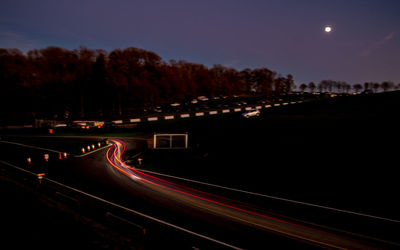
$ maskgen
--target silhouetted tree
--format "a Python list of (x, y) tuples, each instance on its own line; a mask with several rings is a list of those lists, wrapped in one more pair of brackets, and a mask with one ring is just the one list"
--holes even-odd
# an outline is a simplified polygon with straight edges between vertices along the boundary
[(364, 85), (364, 91), (372, 88), (373, 84), (374, 83), (369, 82), (365, 82)]
[(314, 91), (316, 87), (315, 83), (314, 82), (310, 82), (308, 85), (308, 87), (311, 93), (314, 92)]
[(327, 92), (327, 91), (331, 92), (331, 90), (332, 86), (331, 81), (327, 80), (323, 80), (319, 83), (318, 87), (321, 93), (322, 92)]
[(351, 86), (346, 82), (342, 82), (342, 86), (343, 92), (346, 92), (344, 93), (348, 94), (351, 88)]
[(373, 89), (375, 93), (376, 93), (379, 88), (380, 88), (380, 84), (378, 83), (373, 83), (372, 86)]
[(386, 92), (390, 89), (392, 89), (394, 85), (393, 82), (385, 81), (380, 85), (380, 86), (384, 92)]
[(93, 65), (93, 75), (92, 79), (94, 84), (94, 98), (93, 102), (95, 103), (94, 107), (98, 107), (95, 109), (100, 117), (105, 117), (103, 116), (109, 117), (112, 111), (106, 101), (104, 101), (108, 99), (108, 94), (112, 92), (112, 87), (109, 81), (109, 76), (107, 70), (108, 65), (107, 52), (102, 50), (97, 50), (95, 54), (96, 55), (96, 59)]
[[(84, 119), (100, 117), (109, 118), (116, 116), (121, 116), (131, 111), (136, 112), (144, 108), (178, 101), (182, 102), (190, 100), (200, 95), (213, 96), (250, 95), (267, 96), (288, 94), (294, 89), (294, 77), (290, 74), (285, 77), (267, 68), (245, 69), (240, 71), (220, 65), (215, 65), (211, 68), (199, 64), (182, 61), (171, 61), (167, 63), (162, 61), (161, 57), (153, 52), (131, 47), (124, 49), (115, 49), (109, 53), (102, 50), (92, 50), (85, 47), (80, 47), (72, 51), (57, 47), (48, 47), (40, 50), (32, 50), (25, 54), (16, 49), (0, 49), (0, 109), (2, 116), (14, 121), (43, 116), (60, 119), (65, 118), (64, 114), (70, 113), (74, 119), (79, 117)], [(330, 92), (334, 90), (348, 93), (350, 85), (344, 82), (324, 80), (317, 85), (320, 91)], [(380, 85), (375, 83), (368, 82), (363, 85), (365, 89), (374, 88), (375, 92), (380, 86), (384, 92), (399, 87), (391, 82), (384, 82)], [(300, 84), (300, 90), (304, 91), (308, 88), (312, 93), (316, 87), (314, 83)], [(357, 92), (363, 87), (359, 84), (352, 86)]]
[(289, 73), (285, 79), (284, 77), (284, 80), (282, 88), (282, 93), (287, 94), (289, 94), (291, 92), (294, 85), (294, 80), (292, 75), (290, 74)]
[(51, 115), (56, 118), (60, 115), (67, 105), (71, 104), (73, 99), (73, 92), (68, 88), (77, 82), (77, 57), (73, 52), (57, 47), (47, 47), (47, 48), (28, 52), (29, 59), (32, 64), (32, 69), (36, 78), (35, 82), (40, 90), (40, 98), (39, 102), (41, 111)]
[[(273, 84), (274, 84), (275, 92), (279, 92), (281, 86), (281, 82), (279, 82), (279, 87), (275, 80), (274, 80), (276, 73), (266, 68), (261, 68), (259, 69), (254, 69), (252, 73), (254, 81), (256, 85), (257, 91), (258, 92), (267, 96), (271, 94)], [(277, 91), (276, 87), (277, 88), (279, 89)]]
[(246, 94), (250, 94), (250, 93), (253, 88), (255, 89), (255, 81), (251, 70), (247, 68), (239, 72), (240, 84), (241, 88), (241, 92)]
[(307, 89), (307, 85), (304, 83), (302, 83), (299, 88), (302, 92), (306, 91), (304, 90)]
[(355, 92), (360, 92), (362, 88), (363, 88), (361, 84), (357, 84), (353, 85), (353, 88)]
[[(29, 73), (27, 70), (28, 63), (22, 52), (16, 49), (0, 49), (0, 86), (1, 90), (0, 97), (0, 106), (2, 120), (11, 119), (19, 119), (22, 113), (27, 112), (31, 112), (31, 106), (32, 102), (30, 92), (32, 91), (29, 87)], [(24, 105), (28, 104), (28, 106)]]
[(353, 87), (354, 91), (356, 92), (360, 92), (360, 91), (362, 88), (361, 84), (357, 83), (358, 84), (354, 84)]

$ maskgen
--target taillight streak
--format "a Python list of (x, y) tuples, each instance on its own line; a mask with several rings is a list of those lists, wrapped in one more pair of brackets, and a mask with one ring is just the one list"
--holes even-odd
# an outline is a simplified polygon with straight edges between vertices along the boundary
[[(218, 197), (218, 196), (211, 194), (198, 190), (184, 186), (144, 173), (125, 164), (122, 160), (122, 156), (126, 148), (125, 143), (119, 140), (115, 139), (115, 148), (110, 160), (109, 154), (111, 147), (107, 152), (107, 159), (110, 164), (115, 168), (124, 174), (129, 177), (135, 177), (136, 179), (158, 187), (191, 197), (197, 199), (214, 204), (220, 206), (238, 211), (249, 214), (254, 216), (258, 216), (262, 218), (292, 226), (316, 232), (322, 233), (326, 235), (336, 235), (332, 233), (320, 230), (306, 226), (287, 221), (277, 218), (269, 216), (256, 212), (234, 206), (211, 199), (206, 198), (201, 196), (197, 194), (194, 194), (171, 187), (160, 184), (148, 179), (151, 179), (165, 183), (169, 185), (178, 187), (184, 189), (203, 194), (210, 196)], [(120, 143), (123, 147), (122, 152), (119, 151), (120, 147)], [(119, 163), (124, 169), (118, 167), (116, 163)], [(116, 153), (119, 152), (119, 156), (118, 158)], [(227, 198), (222, 197), (223, 200)]]

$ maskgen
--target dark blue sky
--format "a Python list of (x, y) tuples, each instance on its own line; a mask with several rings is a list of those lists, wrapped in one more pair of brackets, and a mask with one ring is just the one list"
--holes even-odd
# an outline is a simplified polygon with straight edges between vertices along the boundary
[[(390, 80), (400, 84), (400, 0), (196, 0), (142, 0), (2, 0), (0, 11), (0, 48), (18, 48), (24, 51), (52, 46), (74, 49), (81, 45), (94, 49), (104, 49), (108, 51), (117, 48), (136, 47), (154, 51), (166, 61), (173, 59), (190, 61), (207, 65), (220, 64), (238, 69), (262, 67), (266, 67), (284, 75), (292, 73), (296, 83), (313, 81), (317, 83), (324, 79), (346, 81), (351, 84), (372, 81), (380, 82)], [(328, 34), (323, 31), (324, 25), (332, 25), (334, 31)]]

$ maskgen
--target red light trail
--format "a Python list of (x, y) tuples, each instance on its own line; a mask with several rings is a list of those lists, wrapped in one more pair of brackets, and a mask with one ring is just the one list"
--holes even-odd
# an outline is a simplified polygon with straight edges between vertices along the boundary
[(159, 192), (160, 195), (165, 195), (176, 200), (178, 202), (188, 203), (195, 206), (228, 218), (237, 222), (243, 223), (267, 230), (276, 232), (290, 237), (308, 241), (318, 245), (339, 248), (356, 248), (360, 247), (360, 242), (341, 235), (337, 235), (332, 233), (278, 218), (273, 217), (223, 202), (219, 200), (230, 201), (235, 204), (240, 202), (234, 201), (212, 194), (188, 187), (162, 179), (140, 171), (130, 166), (126, 165), (122, 158), (127, 145), (122, 141), (117, 139), (113, 139), (114, 147), (107, 150), (106, 157), (108, 161), (114, 168), (134, 181), (138, 183), (140, 182), (145, 185)]

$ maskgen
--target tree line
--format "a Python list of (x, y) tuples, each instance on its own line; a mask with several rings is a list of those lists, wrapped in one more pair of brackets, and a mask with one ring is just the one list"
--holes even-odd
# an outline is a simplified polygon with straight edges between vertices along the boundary
[(184, 102), (200, 96), (264, 95), (265, 96), (289, 94), (294, 87), (293, 75), (283, 76), (267, 68), (245, 69), (240, 71), (220, 65), (215, 65), (210, 68), (203, 65), (189, 62), (172, 60), (168, 62), (163, 61), (161, 57), (153, 52), (133, 47), (122, 49), (116, 49), (110, 52), (102, 50), (94, 50), (83, 47), (73, 50), (69, 50), (58, 47), (49, 47), (42, 49), (29, 50), (26, 54), (17, 49), (0, 49), (0, 82), (1, 86), (0, 105), (2, 123), (45, 117), (55, 119), (73, 118), (78, 119), (100, 118), (104, 119), (121, 116), (166, 103), (179, 102)]
[(376, 92), (380, 89), (384, 92), (391, 90), (398, 90), (400, 87), (400, 83), (396, 85), (396, 84), (390, 81), (383, 81), (382, 83), (372, 82), (366, 82), (363, 84), (358, 83), (353, 85), (348, 84), (347, 82), (341, 81), (326, 80), (322, 80), (317, 86), (313, 81), (307, 84), (305, 83), (300, 84), (299, 88), (303, 93), (307, 88), (311, 92), (319, 91), (320, 92), (326, 92), (345, 93), (349, 93), (350, 91), (359, 92), (363, 90), (366, 91), (370, 90)]

